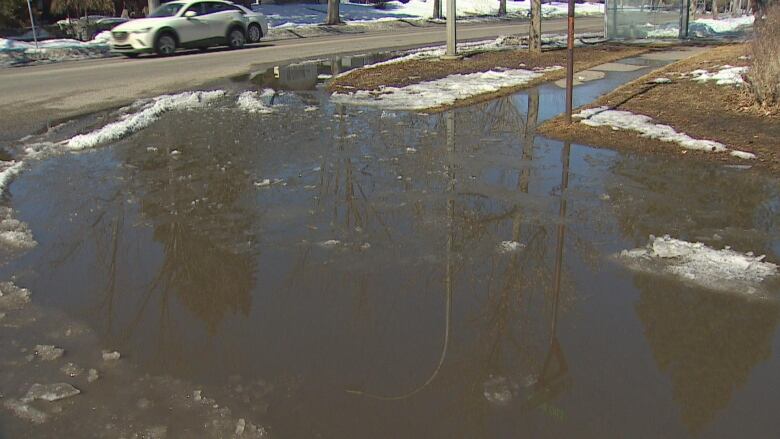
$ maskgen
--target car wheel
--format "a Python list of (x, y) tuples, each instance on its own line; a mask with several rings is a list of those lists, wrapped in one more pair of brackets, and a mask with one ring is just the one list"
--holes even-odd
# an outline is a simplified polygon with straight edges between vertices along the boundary
[(262, 31), (259, 25), (255, 24), (251, 24), (248, 28), (247, 35), (247, 39), (249, 43), (255, 43), (259, 42), (262, 37)]
[(246, 41), (244, 33), (242, 29), (238, 28), (234, 28), (229, 31), (228, 36), (228, 44), (230, 48), (235, 49), (239, 49), (244, 47)]
[(157, 37), (155, 44), (155, 50), (158, 55), (163, 56), (170, 56), (175, 52), (176, 48), (176, 39), (172, 34), (168, 33), (163, 33)]

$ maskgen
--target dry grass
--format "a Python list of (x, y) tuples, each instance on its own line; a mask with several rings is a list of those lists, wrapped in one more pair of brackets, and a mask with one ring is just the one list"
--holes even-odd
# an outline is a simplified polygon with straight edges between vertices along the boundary
[[(744, 66), (751, 61), (744, 59), (750, 48), (745, 44), (716, 47), (694, 57), (674, 63), (625, 85), (586, 107), (606, 106), (652, 117), (655, 122), (666, 124), (693, 137), (721, 142), (730, 148), (755, 153), (759, 158), (754, 161), (739, 160), (726, 154), (704, 153), (685, 150), (676, 144), (642, 137), (637, 133), (628, 131), (614, 131), (607, 127), (592, 127), (579, 123), (565, 125), (562, 116), (549, 121), (540, 127), (540, 132), (551, 137), (582, 143), (619, 149), (692, 157), (702, 160), (719, 161), (738, 164), (752, 164), (775, 171), (780, 169), (780, 113), (768, 112), (750, 104), (745, 87), (719, 86), (713, 82), (699, 83), (679, 75), (698, 69), (713, 71), (723, 65)], [(669, 84), (656, 84), (649, 81), (659, 77), (673, 78), (673, 82)]]
[(767, 109), (780, 109), (780, 5), (775, 5), (769, 9), (764, 19), (756, 19), (754, 37), (750, 44), (750, 48), (752, 59), (752, 66), (747, 76), (748, 82), (756, 104)]

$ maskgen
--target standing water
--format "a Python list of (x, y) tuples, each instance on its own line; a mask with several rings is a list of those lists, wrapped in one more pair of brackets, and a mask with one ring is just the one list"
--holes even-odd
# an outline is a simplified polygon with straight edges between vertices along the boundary
[[(277, 437), (282, 438), (603, 437), (772, 437), (777, 431), (780, 343), (777, 275), (741, 280), (726, 292), (700, 280), (719, 276), (703, 263), (692, 274), (651, 259), (627, 262), (623, 251), (671, 242), (698, 242), (720, 255), (727, 246), (736, 254), (767, 255), (759, 264), (780, 262), (780, 186), (775, 178), (750, 170), (561, 143), (534, 135), (537, 124), (561, 110), (563, 90), (546, 84), (517, 95), (441, 114), (395, 112), (333, 105), (321, 90), (248, 94), (243, 102), (230, 92), (205, 106), (164, 112), (138, 132), (77, 153), (43, 152), (11, 184), (6, 203), (29, 228), (38, 244), (1, 267), (2, 277), (31, 292), (32, 303), (20, 311), (5, 311), (0, 323), (0, 437)], [(70, 383), (82, 393), (57, 401), (22, 401), (33, 383)], [(580, 104), (628, 79), (618, 73), (578, 89)], [(273, 70), (251, 77), (260, 88), (280, 82), (285, 73)], [(63, 356), (46, 361), (38, 344), (64, 348)], [(101, 377), (90, 381), (90, 367)]]

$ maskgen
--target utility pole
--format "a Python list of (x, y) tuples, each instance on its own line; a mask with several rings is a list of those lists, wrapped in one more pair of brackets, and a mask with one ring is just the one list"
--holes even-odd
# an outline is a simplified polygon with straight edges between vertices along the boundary
[(572, 121), (573, 84), (574, 62), (574, 15), (575, 5), (574, 0), (568, 0), (568, 13), (567, 22), (568, 26), (567, 43), (567, 58), (566, 81), (566, 123), (571, 125)]
[(457, 52), (456, 21), (456, 0), (447, 0), (446, 23), (447, 42), (446, 49), (446, 55), (441, 59), (455, 59), (459, 58)]

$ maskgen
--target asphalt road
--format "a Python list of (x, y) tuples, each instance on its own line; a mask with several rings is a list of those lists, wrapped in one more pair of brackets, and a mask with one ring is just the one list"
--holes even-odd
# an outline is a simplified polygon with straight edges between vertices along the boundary
[[(187, 53), (168, 58), (151, 57), (136, 59), (113, 58), (14, 68), (0, 69), (0, 141), (9, 141), (45, 127), (53, 122), (125, 104), (135, 99), (200, 87), (236, 75), (300, 59), (350, 53), (362, 53), (387, 49), (399, 49), (445, 42), (445, 27), (437, 26), (420, 28), (276, 41), (262, 44), (241, 50), (214, 50), (204, 53)], [(527, 33), (528, 22), (459, 24), (458, 40), (485, 39), (513, 33)], [(576, 32), (602, 31), (603, 17), (583, 17), (576, 20)], [(543, 33), (564, 33), (566, 26), (566, 19), (556, 19), (543, 21)]]

